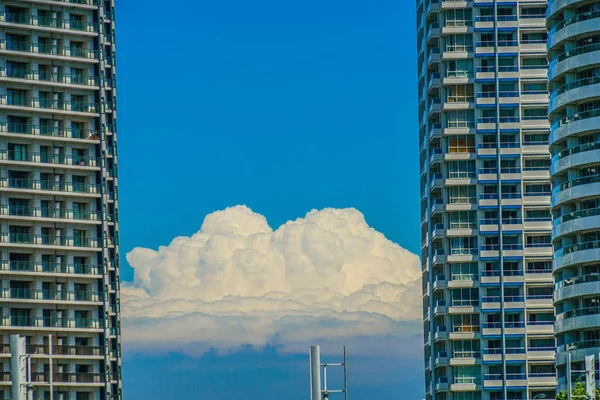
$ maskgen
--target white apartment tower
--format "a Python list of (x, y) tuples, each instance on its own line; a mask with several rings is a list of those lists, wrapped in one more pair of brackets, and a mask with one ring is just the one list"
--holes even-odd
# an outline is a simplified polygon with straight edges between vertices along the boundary
[(9, 399), (11, 391), (10, 335), (26, 336), (26, 353), (30, 356), (33, 399), (76, 400), (121, 400), (121, 360), (119, 296), (116, 105), (114, 0), (1, 0), (0, 5), (0, 400)]
[(554, 397), (556, 387), (552, 261), (550, 168), (546, 42), (546, 0), (417, 0), (419, 127), (421, 175), (420, 181), (426, 398), (440, 400), (529, 400)]
[(550, 96), (549, 113), (551, 124), (550, 144), (552, 156), (551, 170), (553, 187), (552, 200), (552, 210), (554, 218), (553, 239), (555, 252), (554, 271), (556, 285), (555, 300), (556, 312), (557, 368), (559, 389), (566, 390), (567, 360), (570, 355), (573, 371), (583, 370), (585, 355), (600, 355), (600, 0), (550, 0), (548, 6), (548, 58), (550, 62), (548, 75)]

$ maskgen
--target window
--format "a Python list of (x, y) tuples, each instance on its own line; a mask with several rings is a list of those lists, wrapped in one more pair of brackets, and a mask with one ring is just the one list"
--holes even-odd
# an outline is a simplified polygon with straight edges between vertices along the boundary
[(479, 293), (477, 288), (463, 288), (459, 289), (452, 289), (451, 294), (453, 307), (473, 307), (479, 305)]
[(552, 265), (551, 261), (533, 261), (535, 262), (529, 261), (531, 262), (527, 262), (527, 273), (551, 273), (552, 271)]
[(25, 107), (29, 104), (27, 102), (26, 91), (22, 90), (12, 89), (8, 89), (7, 92), (7, 102), (9, 105)]
[(20, 161), (29, 161), (28, 157), (27, 146), (25, 145), (8, 143), (8, 158), (9, 160)]
[(474, 281), (478, 280), (478, 267), (477, 263), (450, 263), (451, 275), (452, 281), (463, 281), (465, 280), (470, 281)]
[(473, 110), (452, 110), (447, 112), (447, 128), (467, 128), (474, 127), (474, 115)]
[(477, 237), (453, 237), (451, 240), (451, 255), (472, 255), (477, 253)]
[(11, 318), (11, 326), (20, 326), (24, 327), (28, 326), (32, 326), (31, 310), (29, 309), (11, 308), (10, 312)]
[(84, 176), (75, 176), (75, 174), (72, 178), (73, 186), (73, 191), (76, 192), (84, 192), (86, 191), (85, 178)]
[(479, 383), (480, 370), (480, 366), (463, 366), (461, 367), (454, 367), (453, 369), (454, 383), (461, 384), (474, 384)]
[(87, 247), (89, 244), (86, 238), (86, 231), (82, 230), (75, 229), (74, 228), (73, 233), (74, 246), (79, 247)]
[(86, 262), (86, 258), (84, 257), (75, 257), (73, 258), (74, 268), (74, 272), (77, 274), (82, 274), (89, 273), (89, 267)]
[(476, 190), (475, 186), (452, 186), (448, 188), (449, 194), (449, 200), (450, 204), (472, 204), (476, 202)]
[(550, 184), (528, 184), (530, 185), (525, 185), (525, 195), (528, 196), (549, 196), (551, 191), (550, 186)]
[(549, 169), (550, 165), (550, 160), (548, 159), (525, 159), (524, 162), (524, 171), (545, 171)]
[(453, 35), (448, 35), (446, 38), (446, 52), (469, 52), (473, 50), (473, 46), (472, 35), (458, 34)]
[(457, 27), (468, 26), (472, 25), (472, 9), (462, 9), (447, 9), (445, 16), (446, 26)]
[(30, 227), (16, 226), (9, 226), (9, 235), (10, 243), (32, 243), (32, 238), (30, 232)]
[(480, 332), (480, 320), (478, 314), (460, 314), (458, 315), (452, 315), (453, 332)]
[(470, 102), (474, 101), (473, 89), (473, 85), (452, 85), (447, 87), (447, 102)]
[(32, 216), (32, 211), (29, 205), (29, 200), (25, 199), (21, 199), (9, 198), (9, 214), (16, 216)]
[(540, 235), (538, 236), (527, 236), (526, 239), (526, 246), (529, 247), (549, 247), (551, 244), (551, 236), (549, 235)]
[(548, 118), (548, 112), (547, 108), (523, 108), (523, 117), (522, 115), (523, 120), (547, 120)]
[(474, 136), (470, 135), (455, 135), (448, 137), (448, 153), (470, 153), (475, 152), (475, 143)]
[(479, 351), (480, 353), (480, 346), (478, 341), (466, 340), (460, 340), (453, 343), (454, 351), (453, 356), (456, 358), (476, 358), (480, 356)]
[(450, 229), (471, 229), (476, 228), (477, 224), (476, 219), (476, 215), (474, 211), (458, 211), (456, 212), (452, 212), (449, 214), (450, 224)]
[(448, 163), (448, 169), (449, 171), (448, 178), (455, 179), (468, 179), (475, 178), (476, 176), (475, 161), (467, 160), (462, 160), (458, 161), (452, 161)]
[(472, 60), (462, 59), (464, 60), (453, 60), (447, 61), (446, 65), (446, 69), (447, 77), (469, 77), (473, 76), (473, 64)]
[(526, 212), (525, 220), (529, 222), (540, 222), (551, 221), (551, 214), (549, 209), (529, 209), (525, 210), (525, 214)]

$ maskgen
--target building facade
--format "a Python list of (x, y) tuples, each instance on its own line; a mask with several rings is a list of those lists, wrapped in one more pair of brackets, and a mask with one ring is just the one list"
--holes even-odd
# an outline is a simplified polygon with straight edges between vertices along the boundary
[(114, 0), (9, 0), (0, 2), (0, 366), (0, 399), (11, 399), (10, 336), (17, 334), (27, 337), (26, 353), (30, 355), (33, 399), (76, 400), (121, 399), (121, 385), (118, 240), (117, 164), (114, 8)]
[(550, 148), (552, 156), (551, 171), (552, 186), (553, 240), (555, 250), (554, 273), (556, 283), (555, 300), (556, 313), (557, 367), (559, 388), (564, 390), (566, 383), (566, 367), (567, 355), (571, 354), (573, 370), (583, 370), (585, 354), (600, 354), (600, 1), (578, 0), (550, 0), (548, 7), (548, 32), (549, 86), (550, 95), (549, 116), (551, 123)]
[(455, 400), (517, 400), (554, 397), (556, 387), (551, 232), (552, 228), (550, 170), (546, 43), (546, 0), (503, 1), (491, 0), (418, 0), (417, 5), (420, 180), (425, 366), (426, 399)]

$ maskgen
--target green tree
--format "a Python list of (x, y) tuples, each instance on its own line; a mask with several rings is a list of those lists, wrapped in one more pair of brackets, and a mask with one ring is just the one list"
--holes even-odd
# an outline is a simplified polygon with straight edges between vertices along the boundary
[[(581, 400), (586, 399), (591, 400), (586, 395), (586, 389), (584, 383), (578, 382), (575, 387), (571, 390), (573, 400)], [(568, 400), (567, 390), (556, 393), (555, 400)], [(600, 391), (596, 389), (595, 394), (595, 400), (600, 400)]]

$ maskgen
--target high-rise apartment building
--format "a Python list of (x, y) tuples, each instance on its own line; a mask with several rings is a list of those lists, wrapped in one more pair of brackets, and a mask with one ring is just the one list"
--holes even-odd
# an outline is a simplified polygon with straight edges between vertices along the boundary
[(121, 398), (121, 372), (120, 349), (117, 180), (115, 76), (114, 0), (7, 0), (0, 3), (0, 399), (11, 399), (10, 335), (18, 334), (26, 337), (27, 353), (30, 357), (33, 398), (61, 400), (116, 400)]
[(495, 0), (417, 0), (419, 125), (421, 175), (422, 253), (426, 398), (452, 400), (512, 400), (553, 398), (556, 386), (552, 262), (550, 168), (546, 44), (546, 0), (499, 1)]
[(556, 286), (555, 300), (556, 312), (557, 368), (560, 389), (565, 389), (567, 356), (571, 354), (573, 370), (584, 370), (584, 355), (592, 354), (597, 356), (600, 352), (600, 1), (578, 0), (550, 0), (548, 6), (549, 89), (550, 93), (549, 110), (551, 125), (550, 143), (552, 158), (551, 169), (553, 189), (552, 198), (552, 210), (554, 218), (553, 239), (555, 252), (554, 271)]

